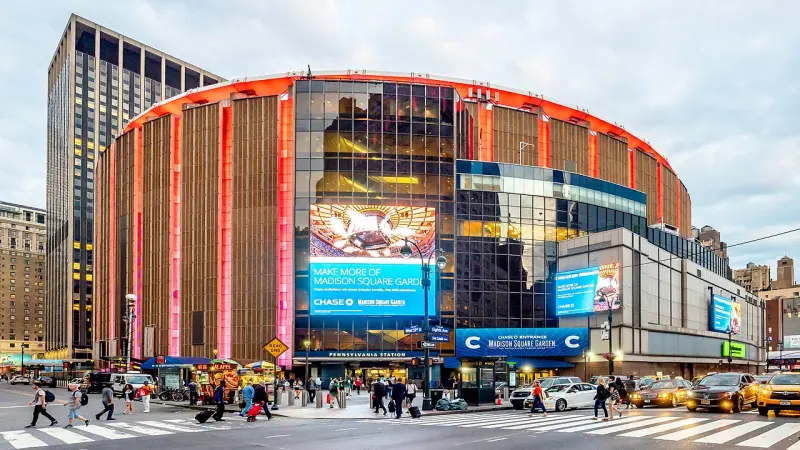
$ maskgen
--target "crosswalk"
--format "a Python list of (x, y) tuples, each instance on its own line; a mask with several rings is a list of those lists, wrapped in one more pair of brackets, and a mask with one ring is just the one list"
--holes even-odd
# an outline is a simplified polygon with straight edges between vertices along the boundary
[(591, 416), (583, 412), (551, 414), (546, 417), (539, 415), (530, 418), (527, 413), (482, 413), (445, 415), (393, 421), (397, 426), (411, 425), (429, 427), (456, 427), (507, 430), (512, 432), (549, 433), (572, 433), (640, 439), (653, 439), (670, 442), (693, 442), (703, 444), (724, 444), (747, 448), (770, 448), (790, 450), (800, 450), (800, 422), (787, 422), (763, 419), (759, 420), (736, 418), (692, 417), (672, 415), (667, 411), (662, 411), (665, 415), (630, 414), (609, 422), (593, 420)]
[(80, 422), (68, 430), (60, 425), (52, 427), (45, 425), (35, 428), (0, 432), (0, 450), (13, 449), (23, 449), (86, 443), (100, 441), (134, 439), (140, 437), (169, 435), (181, 433), (196, 433), (196, 432), (229, 430), (243, 426), (246, 419), (236, 417), (226, 418), (226, 422), (215, 422), (200, 424), (195, 421), (183, 419), (147, 420), (132, 422), (113, 421), (93, 422), (87, 427)]

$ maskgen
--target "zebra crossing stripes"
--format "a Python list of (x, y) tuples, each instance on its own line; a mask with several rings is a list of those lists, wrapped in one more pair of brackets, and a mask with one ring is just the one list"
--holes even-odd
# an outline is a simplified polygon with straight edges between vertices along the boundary
[(696, 442), (718, 444), (723, 444), (745, 435), (751, 432), (767, 426), (771, 426), (772, 422), (765, 422), (755, 421), (753, 422), (748, 422), (725, 430), (699, 439)]
[(548, 425), (542, 426), (537, 422), (530, 423), (509, 427), (504, 427), (504, 429), (513, 430), (522, 430), (532, 428), (536, 429), (531, 431), (541, 432), (574, 426), (576, 422), (583, 422), (588, 418), (585, 416), (577, 416), (579, 417), (567, 418), (556, 421), (556, 425)]
[(48, 445), (45, 442), (37, 438), (22, 430), (17, 430), (15, 431), (0, 432), (0, 435), (10, 444), (17, 449), (34, 448)]
[(89, 442), (93, 442), (94, 440), (90, 438), (68, 430), (63, 428), (47, 428), (40, 431), (51, 436), (67, 444), (84, 443)]
[[(498, 428), (504, 428), (508, 425), (526, 426), (530, 425), (531, 419), (529, 418), (521, 418), (511, 422), (507, 421), (500, 423), (496, 423), (489, 425), (483, 425), (478, 428), (485, 428), (489, 429)], [(542, 418), (541, 420), (535, 421), (533, 427), (536, 424), (551, 422), (564, 422), (565, 420), (576, 419), (585, 419), (585, 416), (561, 415), (556, 416), (549, 416), (549, 418)]]
[(660, 425), (640, 430), (637, 430), (621, 434), (620, 436), (631, 437), (642, 437), (660, 433), (678, 428), (703, 422), (709, 420), (704, 418), (690, 418)]
[[(594, 421), (587, 425), (575, 426), (568, 428), (560, 429), (554, 431), (561, 432), (570, 433), (584, 431), (608, 427), (611, 423), (604, 421)], [(617, 419), (617, 423), (624, 421), (628, 421), (639, 420), (643, 421), (650, 418), (646, 416), (635, 416), (619, 419)]]
[(109, 426), (136, 433), (149, 436), (166, 435), (173, 434), (171, 431), (159, 429), (159, 428), (146, 427), (135, 424), (133, 424), (122, 422), (118, 422), (114, 423), (108, 424)]
[(676, 418), (673, 417), (657, 417), (646, 420), (643, 420), (637, 423), (631, 423), (620, 425), (616, 425), (608, 424), (604, 427), (600, 429), (590, 431), (586, 434), (605, 435), (636, 428), (672, 421)]
[(665, 435), (655, 437), (656, 439), (674, 441), (682, 440), (727, 426), (739, 422), (739, 420), (724, 419), (701, 425)]
[(735, 444), (738, 446), (764, 448), (768, 448), (777, 443), (789, 437), (797, 434), (800, 430), (800, 424), (794, 423), (786, 423), (772, 429), (767, 433), (762, 433), (748, 440)]

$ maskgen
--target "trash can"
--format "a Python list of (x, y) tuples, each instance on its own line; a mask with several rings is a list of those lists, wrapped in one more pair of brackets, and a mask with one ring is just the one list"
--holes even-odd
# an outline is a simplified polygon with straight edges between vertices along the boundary
[(430, 392), (431, 397), (432, 405), (435, 409), (435, 407), (438, 401), (442, 399), (444, 394), (444, 390), (440, 389), (431, 389)]

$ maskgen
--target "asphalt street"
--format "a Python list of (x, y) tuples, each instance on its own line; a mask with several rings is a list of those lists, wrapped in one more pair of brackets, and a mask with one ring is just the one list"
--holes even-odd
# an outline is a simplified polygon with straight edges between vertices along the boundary
[[(141, 403), (134, 404), (137, 412), (134, 416), (117, 415), (118, 420), (112, 422), (92, 420), (91, 427), (77, 426), (69, 431), (62, 428), (66, 421), (66, 408), (52, 405), (49, 410), (61, 423), (49, 428), (45, 419), (36, 429), (23, 429), (30, 421), (32, 408), (25, 405), (32, 397), (32, 390), (26, 386), (10, 386), (2, 384), (0, 388), (0, 449), (55, 447), (69, 449), (159, 448), (166, 449), (193, 447), (202, 448), (335, 449), (363, 449), (396, 445), (403, 447), (430, 449), (454, 448), (475, 449), (489, 448), (520, 449), (538, 446), (554, 448), (639, 449), (644, 445), (651, 449), (709, 449), (733, 446), (740, 448), (759, 448), (800, 450), (800, 416), (762, 417), (752, 410), (737, 414), (713, 412), (689, 412), (682, 408), (659, 408), (625, 411), (623, 418), (608, 422), (592, 420), (592, 410), (580, 410), (529, 417), (526, 411), (498, 411), (398, 419), (376, 415), (374, 419), (298, 419), (278, 417), (268, 422), (265, 417), (255, 423), (248, 423), (232, 414), (226, 415), (226, 422), (199, 424), (193, 419), (196, 412), (180, 408), (153, 405), (149, 414), (141, 413)], [(101, 409), (99, 395), (92, 395), (90, 402), (80, 412), (93, 415)], [(66, 389), (54, 388), (58, 404), (66, 395)]]

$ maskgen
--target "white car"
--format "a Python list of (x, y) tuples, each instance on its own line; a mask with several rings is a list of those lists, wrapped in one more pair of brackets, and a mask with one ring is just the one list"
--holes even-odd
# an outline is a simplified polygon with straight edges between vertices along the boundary
[[(552, 387), (546, 390), (546, 397), (544, 401), (545, 407), (549, 410), (560, 412), (570, 409), (589, 407), (593, 406), (595, 401), (594, 398), (596, 394), (596, 386), (588, 383), (574, 383), (569, 385), (560, 385)], [(533, 401), (532, 394), (526, 401), (526, 407), (531, 408)]]
[(27, 376), (20, 375), (16, 375), (9, 380), (10, 385), (23, 384), (30, 384), (31, 382), (31, 378)]

